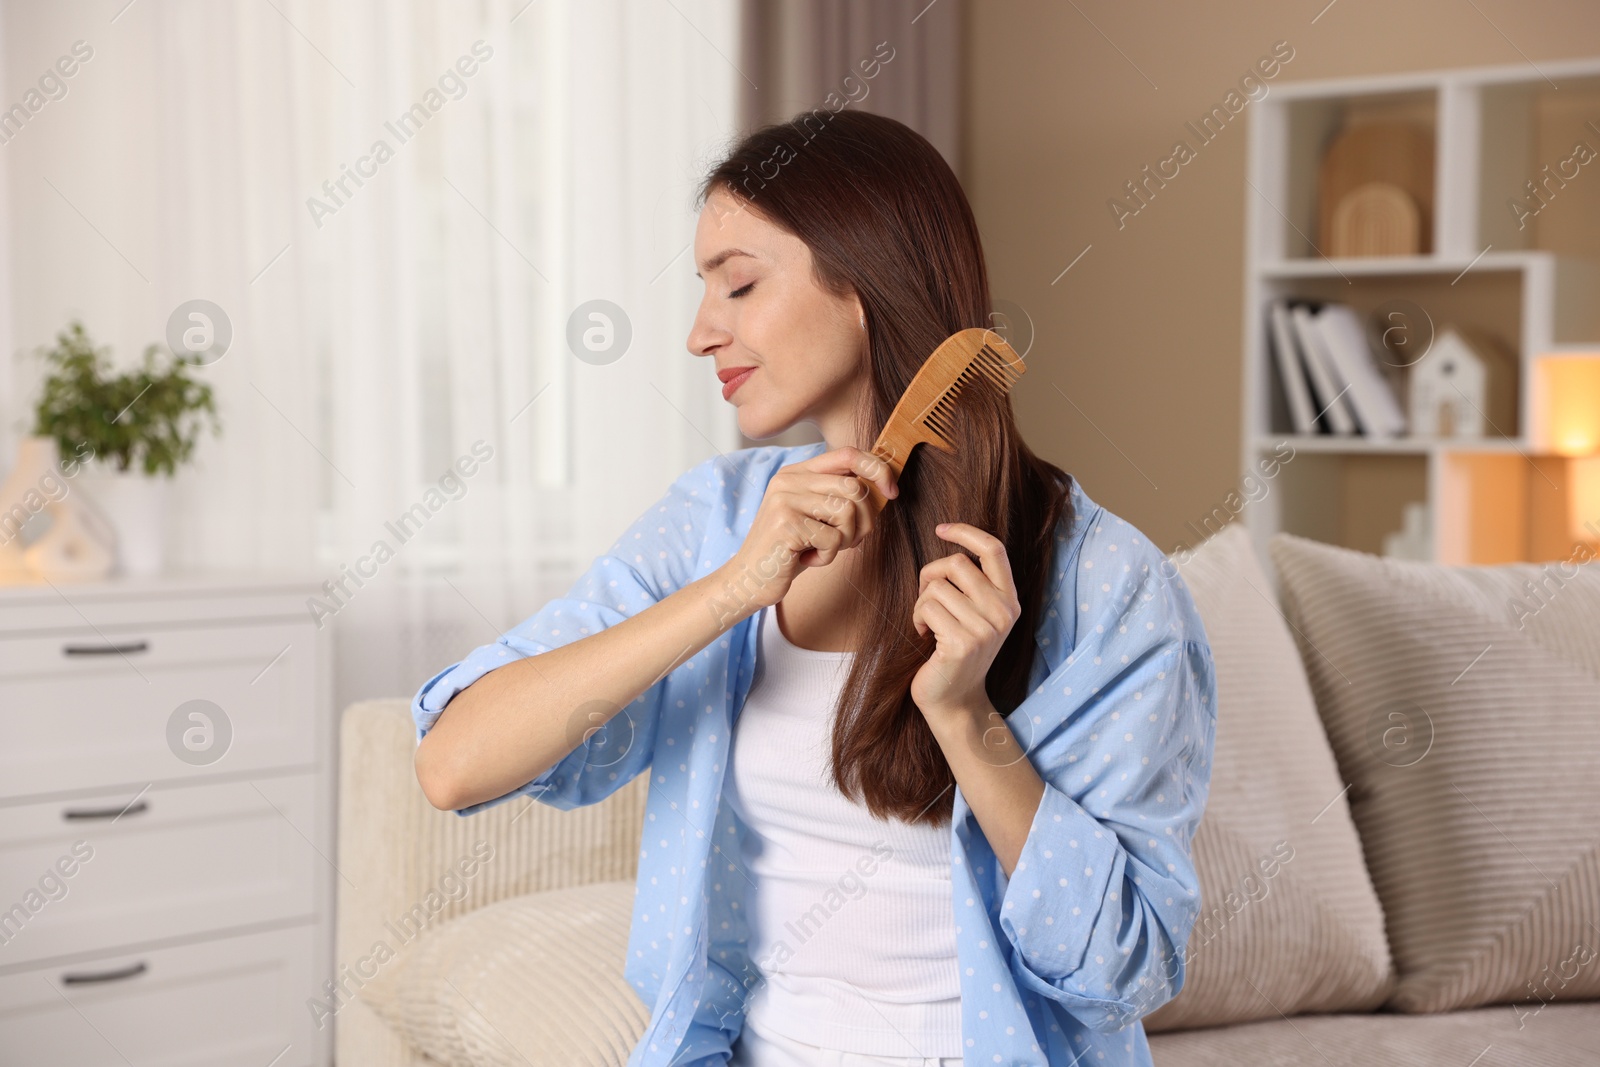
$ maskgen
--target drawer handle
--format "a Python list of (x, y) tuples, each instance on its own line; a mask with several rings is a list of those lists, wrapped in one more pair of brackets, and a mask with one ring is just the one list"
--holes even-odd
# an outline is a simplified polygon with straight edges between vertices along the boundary
[(145, 639), (119, 644), (89, 645), (66, 645), (63, 650), (65, 655), (72, 656), (89, 656), (133, 653), (148, 651), (148, 643)]
[(87, 820), (114, 819), (124, 815), (132, 815), (141, 813), (149, 809), (149, 802), (141, 799), (135, 803), (124, 807), (113, 807), (90, 809), (67, 809), (63, 811), (63, 817), (68, 820)]
[(68, 985), (85, 984), (120, 981), (130, 979), (144, 973), (148, 968), (144, 961), (140, 961), (127, 967), (115, 970), (93, 973), (70, 973), (62, 975), (62, 983)]

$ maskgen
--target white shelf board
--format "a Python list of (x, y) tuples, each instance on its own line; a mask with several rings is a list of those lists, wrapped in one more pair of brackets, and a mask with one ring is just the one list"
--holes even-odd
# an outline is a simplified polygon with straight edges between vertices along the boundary
[(1421, 438), (1405, 436), (1381, 439), (1355, 435), (1300, 435), (1296, 434), (1266, 435), (1257, 434), (1252, 442), (1257, 452), (1272, 451), (1285, 442), (1298, 451), (1317, 453), (1361, 455), (1382, 454), (1426, 454), (1430, 452), (1480, 452), (1493, 453), (1524, 452), (1530, 448), (1529, 443), (1519, 438), (1488, 437), (1484, 438)]
[(1302, 101), (1436, 90), (1447, 84), (1492, 87), (1523, 83), (1549, 87), (1551, 80), (1558, 86), (1562, 79), (1600, 76), (1600, 58), (1580, 58), (1569, 60), (1542, 60), (1537, 66), (1527, 63), (1488, 67), (1456, 68), (1388, 75), (1293, 81), (1274, 86), (1272, 94), (1283, 101)]
[(1458, 274), (1465, 271), (1501, 271), (1526, 269), (1530, 263), (1553, 259), (1554, 253), (1542, 251), (1518, 251), (1496, 252), (1491, 250), (1478, 257), (1442, 257), (1434, 255), (1285, 259), (1260, 264), (1257, 269), (1263, 278), (1324, 278), (1348, 275), (1369, 276), (1412, 276), (1436, 274)]

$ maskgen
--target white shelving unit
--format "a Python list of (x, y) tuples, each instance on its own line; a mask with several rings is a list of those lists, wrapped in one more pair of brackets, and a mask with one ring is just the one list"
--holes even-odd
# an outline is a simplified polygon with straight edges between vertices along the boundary
[[(1432, 526), (1432, 559), (1453, 564), (1564, 558), (1572, 545), (1565, 514), (1567, 463), (1548, 434), (1541, 379), (1542, 361), (1553, 356), (1600, 356), (1600, 158), (1587, 163), (1550, 193), (1550, 202), (1521, 228), (1507, 201), (1528, 197), (1527, 182), (1541, 180), (1582, 141), (1600, 153), (1600, 131), (1585, 125), (1600, 114), (1600, 59), (1285, 84), (1252, 108), (1248, 163), (1243, 402), (1243, 471), (1269, 488), (1243, 511), (1258, 548), (1277, 530), (1377, 553), (1386, 533), (1400, 529), (1406, 503), (1423, 502)], [(1454, 323), (1485, 329), (1516, 354), (1516, 425), (1500, 427), (1504, 435), (1473, 440), (1403, 437), (1388, 440), (1293, 433), (1273, 362), (1266, 310), (1279, 296), (1346, 302), (1365, 316), (1392, 299), (1407, 299), (1426, 310), (1436, 329)], [(1409, 256), (1328, 259), (1317, 247), (1317, 172), (1327, 145), (1348, 121), (1393, 116), (1432, 128), (1436, 156), (1430, 254)], [(1285, 441), (1295, 452), (1266, 480), (1258, 465), (1266, 456), (1282, 456)]]

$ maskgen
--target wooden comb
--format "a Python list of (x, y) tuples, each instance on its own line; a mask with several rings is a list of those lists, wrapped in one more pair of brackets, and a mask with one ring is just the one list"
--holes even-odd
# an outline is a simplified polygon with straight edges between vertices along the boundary
[[(915, 446), (925, 443), (946, 452), (956, 452), (955, 407), (964, 389), (981, 376), (1004, 395), (1027, 369), (1020, 355), (994, 330), (987, 328), (968, 328), (951, 335), (938, 346), (921, 367), (894, 408), (871, 451), (891, 466), (897, 482)], [(888, 502), (874, 482), (863, 479), (874, 511), (879, 513)]]

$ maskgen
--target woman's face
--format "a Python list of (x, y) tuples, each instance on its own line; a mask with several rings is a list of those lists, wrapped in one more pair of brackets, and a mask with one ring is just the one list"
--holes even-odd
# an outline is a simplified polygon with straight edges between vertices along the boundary
[(859, 392), (865, 384), (866, 332), (859, 323), (861, 306), (854, 294), (838, 298), (820, 287), (813, 276), (811, 251), (804, 242), (760, 217), (752, 207), (721, 188), (709, 194), (697, 222), (693, 254), (706, 288), (686, 344), (692, 354), (712, 356), (723, 380), (735, 368), (754, 368), (726, 399), (736, 406), (740, 430), (755, 441), (774, 436), (800, 422), (815, 423), (830, 449), (849, 444), (866, 447), (855, 439), (854, 419)]

